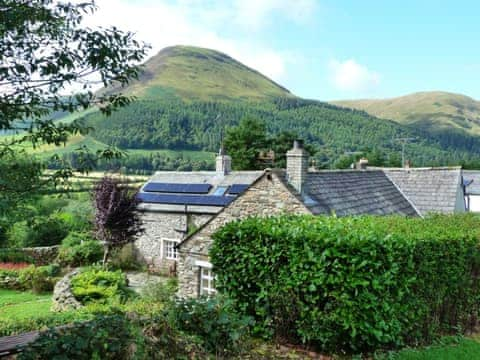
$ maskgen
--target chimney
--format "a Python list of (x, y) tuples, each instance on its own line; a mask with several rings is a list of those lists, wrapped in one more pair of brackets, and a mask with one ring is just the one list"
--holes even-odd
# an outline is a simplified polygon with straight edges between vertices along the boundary
[(229, 174), (231, 171), (231, 164), (232, 160), (230, 156), (226, 155), (223, 146), (220, 149), (218, 156), (216, 158), (216, 171), (217, 175), (222, 176)]
[(410, 169), (412, 165), (410, 160), (407, 159), (404, 164), (404, 168), (406, 169)]
[(295, 140), (294, 142), (293, 149), (289, 150), (286, 155), (287, 173), (287, 179), (290, 185), (291, 185), (301, 194), (305, 190), (304, 186), (308, 170), (308, 161), (309, 155), (307, 151), (303, 148), (303, 140)]
[(368, 159), (364, 158), (362, 158), (358, 161), (357, 165), (357, 169), (360, 170), (366, 170), (368, 165)]

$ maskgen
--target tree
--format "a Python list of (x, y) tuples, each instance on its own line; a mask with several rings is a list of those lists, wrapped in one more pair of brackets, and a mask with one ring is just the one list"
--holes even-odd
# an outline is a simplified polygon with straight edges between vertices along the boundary
[(232, 158), (233, 168), (236, 170), (252, 170), (259, 169), (261, 166), (258, 160), (259, 154), (262, 150), (266, 150), (268, 146), (268, 142), (266, 134), (266, 128), (264, 123), (252, 118), (245, 118), (241, 120), (239, 125), (228, 129), (226, 135), (224, 143), (227, 152)]
[(138, 234), (142, 232), (141, 221), (137, 211), (138, 200), (137, 202), (136, 192), (132, 192), (127, 186), (122, 184), (119, 180), (109, 177), (104, 177), (95, 186), (93, 192), (95, 215), (94, 223), (96, 236), (104, 245), (104, 250), (103, 265), (105, 266), (108, 260), (111, 250), (120, 248), (126, 244), (133, 242)]
[[(82, 26), (83, 17), (96, 11), (94, 0), (82, 2), (64, 2), (53, 0), (0, 0), (0, 131), (22, 134), (0, 144), (0, 157), (14, 151), (14, 145), (24, 142), (31, 143), (34, 147), (41, 143), (60, 145), (66, 142), (70, 135), (79, 133), (84, 134), (90, 130), (77, 121), (65, 124), (54, 120), (54, 115), (82, 110), (96, 105), (102, 113), (109, 114), (114, 110), (131, 102), (132, 98), (121, 95), (120, 90), (133, 78), (137, 77), (140, 69), (137, 64), (145, 57), (148, 46), (136, 40), (132, 32), (124, 32), (114, 27), (94, 28)], [(111, 157), (118, 156), (118, 152), (108, 149), (97, 153), (98, 157)], [(108, 91), (94, 93), (96, 85), (109, 87)], [(69, 88), (72, 95), (66, 95)], [(83, 154), (89, 150), (84, 147)]]
[[(275, 159), (274, 168), (286, 168), (286, 153), (292, 148), (294, 140), (296, 140), (300, 138), (298, 134), (294, 132), (288, 131), (282, 131), (269, 139), (270, 147), (275, 153)], [(304, 146), (306, 151), (313, 157), (316, 152), (315, 147), (310, 144), (305, 144)]]

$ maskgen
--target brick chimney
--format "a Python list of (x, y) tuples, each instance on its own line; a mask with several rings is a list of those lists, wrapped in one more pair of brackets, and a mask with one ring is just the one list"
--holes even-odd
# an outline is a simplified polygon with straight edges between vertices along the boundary
[(303, 140), (295, 140), (294, 143), (293, 148), (287, 152), (286, 157), (286, 164), (287, 179), (290, 185), (291, 185), (301, 194), (305, 190), (304, 187), (307, 174), (308, 170), (308, 163), (309, 155), (307, 151), (303, 148)]
[(216, 158), (216, 173), (221, 176), (228, 175), (231, 171), (231, 164), (232, 160), (230, 156), (226, 155), (223, 146), (222, 146)]

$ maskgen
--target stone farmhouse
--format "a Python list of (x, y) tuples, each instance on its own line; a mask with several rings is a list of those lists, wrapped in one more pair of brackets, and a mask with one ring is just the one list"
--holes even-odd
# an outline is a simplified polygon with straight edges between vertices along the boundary
[(251, 216), (270, 216), (286, 213), (342, 216), (368, 214), (379, 215), (424, 216), (431, 212), (449, 213), (465, 211), (464, 189), (461, 168), (425, 168), (385, 169), (367, 168), (365, 160), (357, 170), (316, 171), (308, 168), (308, 155), (300, 141), (296, 141), (292, 150), (287, 153), (287, 168), (283, 170), (245, 171), (231, 171), (231, 157), (220, 152), (216, 160), (216, 171), (206, 172), (158, 172), (142, 187), (139, 196), (145, 231), (134, 244), (138, 258), (157, 270), (174, 273), (179, 277), (179, 296), (190, 297), (215, 293), (214, 276), (209, 259), (209, 249), (212, 243), (211, 236), (216, 230), (228, 222)]

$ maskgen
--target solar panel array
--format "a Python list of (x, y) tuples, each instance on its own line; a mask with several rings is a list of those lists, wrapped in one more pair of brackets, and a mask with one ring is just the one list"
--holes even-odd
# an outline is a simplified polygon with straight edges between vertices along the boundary
[(148, 203), (172, 204), (181, 205), (192, 205), (215, 206), (226, 206), (232, 202), (236, 198), (232, 196), (197, 195), (188, 195), (166, 194), (144, 193), (139, 193), (137, 196), (140, 201)]
[(249, 185), (247, 184), (233, 184), (230, 188), (228, 193), (233, 195), (237, 195), (242, 193), (246, 190), (248, 189)]
[(202, 184), (190, 184), (168, 183), (164, 183), (150, 182), (145, 185), (143, 191), (148, 192), (174, 193), (180, 193), (203, 194), (207, 194), (210, 190), (212, 186), (209, 184), (200, 183)]

